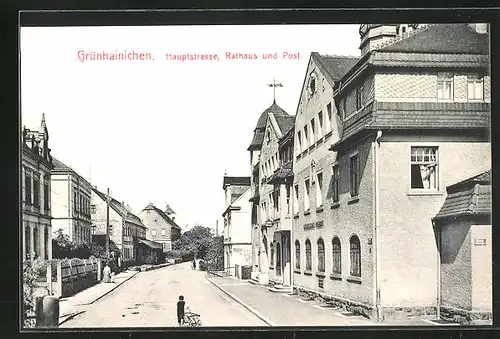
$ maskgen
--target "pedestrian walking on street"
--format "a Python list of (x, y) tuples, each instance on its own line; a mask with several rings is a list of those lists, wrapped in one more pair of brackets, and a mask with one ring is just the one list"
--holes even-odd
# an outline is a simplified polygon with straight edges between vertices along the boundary
[(109, 262), (106, 262), (106, 265), (103, 270), (103, 275), (102, 282), (107, 283), (109, 283), (111, 280), (111, 269), (109, 265)]
[(179, 326), (181, 326), (184, 318), (184, 311), (185, 303), (183, 295), (179, 296), (179, 300), (177, 303), (177, 314), (178, 322)]
[(193, 259), (192, 264), (193, 270), (196, 270), (196, 261), (197, 260)]

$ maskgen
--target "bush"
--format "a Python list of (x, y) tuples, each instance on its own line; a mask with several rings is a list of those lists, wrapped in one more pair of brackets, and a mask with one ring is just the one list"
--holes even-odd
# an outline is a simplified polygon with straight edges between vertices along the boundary
[(165, 254), (165, 258), (173, 258), (171, 259), (179, 258), (184, 262), (193, 260), (194, 258), (194, 253), (190, 251), (178, 250), (173, 250), (163, 253)]
[(206, 261), (202, 260), (200, 260), (198, 264), (199, 265), (199, 269), (202, 271), (207, 271), (208, 267), (208, 265)]

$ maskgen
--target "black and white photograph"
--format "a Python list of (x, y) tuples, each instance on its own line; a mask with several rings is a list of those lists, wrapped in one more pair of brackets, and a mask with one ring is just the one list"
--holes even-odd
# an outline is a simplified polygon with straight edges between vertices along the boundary
[(492, 325), (492, 178), (490, 46), (490, 24), (478, 22), (436, 23), (369, 23), (317, 24), (82, 26), (23, 26), (19, 27), (20, 99), (20, 248), (21, 274), (20, 330), (128, 328), (245, 328), (314, 326), (319, 327), (426, 327)]

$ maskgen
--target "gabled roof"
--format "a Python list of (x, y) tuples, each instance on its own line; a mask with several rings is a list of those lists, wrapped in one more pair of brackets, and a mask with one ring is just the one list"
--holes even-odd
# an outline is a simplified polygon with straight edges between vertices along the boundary
[(455, 23), (451, 24), (435, 24), (424, 26), (402, 36), (378, 49), (379, 51), (413, 53), (417, 52), (434, 53), (459, 54), (489, 54), (489, 34), (479, 34), (465, 23)]
[[(127, 209), (123, 204), (112, 197), (110, 196), (109, 206), (117, 213), (123, 218), (127, 221), (134, 223), (144, 228), (146, 228), (146, 227), (141, 221), (139, 217), (138, 217)], [(106, 194), (103, 194), (105, 193), (99, 191), (96, 187), (92, 187), (92, 189), (102, 200), (106, 201)]]
[(54, 170), (72, 171), (73, 171), (73, 169), (62, 162), (53, 156), (52, 157), (52, 162), (54, 166)]
[(281, 131), (283, 136), (289, 132), (294, 126), (295, 122), (295, 116), (287, 115), (289, 116), (275, 116), (275, 119)]
[(268, 114), (272, 112), (275, 118), (277, 119), (284, 116), (291, 116), (287, 112), (277, 105), (275, 100), (272, 105), (262, 112), (259, 118), (256, 126), (254, 130), (254, 135), (251, 143), (247, 150), (250, 151), (261, 148), (264, 140), (264, 135), (267, 122)]
[(172, 214), (176, 214), (174, 210), (167, 204), (167, 205), (164, 212), (168, 215)]
[(444, 203), (439, 212), (433, 219), (436, 221), (453, 218), (478, 215), (491, 216), (491, 170), (490, 170), (466, 179), (447, 187), (447, 196)]
[(333, 81), (339, 81), (360, 59), (360, 57), (350, 56), (340, 56), (322, 55), (318, 53), (313, 52), (320, 64), (326, 71), (328, 75), (330, 75)]
[(155, 206), (153, 205), (155, 204), (149, 203), (143, 210), (143, 211), (148, 210), (152, 210), (156, 212), (166, 221), (174, 228), (181, 230), (181, 229), (165, 212)]
[(251, 182), (250, 177), (244, 176), (246, 177), (236, 177), (224, 176), (223, 181), (223, 190), (225, 190), (226, 186), (231, 185), (250, 186)]

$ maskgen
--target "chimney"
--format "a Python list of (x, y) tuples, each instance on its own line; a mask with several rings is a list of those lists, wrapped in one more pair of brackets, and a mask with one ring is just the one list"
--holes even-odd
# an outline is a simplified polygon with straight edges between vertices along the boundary
[(484, 23), (478, 23), (474, 24), (468, 24), (475, 32), (480, 34), (484, 34), (488, 33), (488, 24)]
[(381, 45), (393, 40), (397, 34), (396, 30), (398, 26), (397, 24), (361, 24), (359, 31), (361, 40), (360, 47), (361, 53), (361, 57), (372, 51), (376, 49)]

